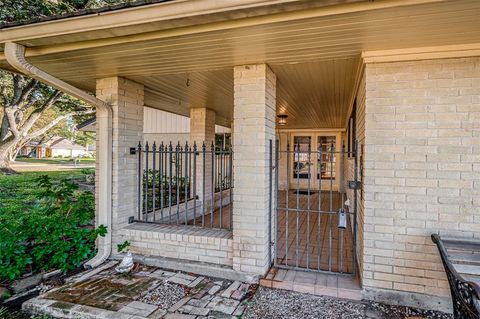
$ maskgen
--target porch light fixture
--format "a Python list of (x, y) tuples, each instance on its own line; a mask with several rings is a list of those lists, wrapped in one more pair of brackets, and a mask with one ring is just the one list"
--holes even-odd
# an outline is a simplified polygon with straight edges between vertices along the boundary
[(284, 126), (285, 124), (286, 126), (288, 115), (284, 114), (279, 114), (281, 115), (277, 115), (278, 121), (278, 125)]

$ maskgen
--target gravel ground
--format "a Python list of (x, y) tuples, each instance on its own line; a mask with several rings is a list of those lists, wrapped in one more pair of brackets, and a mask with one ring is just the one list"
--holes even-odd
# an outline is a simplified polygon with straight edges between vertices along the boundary
[(260, 287), (254, 297), (250, 302), (242, 318), (248, 319), (267, 318), (274, 318), (278, 319), (282, 318), (301, 319), (337, 318), (352, 319), (364, 318), (365, 310), (365, 306), (361, 304), (332, 298), (328, 298), (277, 289), (272, 289)]
[(358, 302), (335, 298), (323, 297), (283, 290), (260, 287), (253, 299), (248, 304), (248, 306), (242, 318), (247, 319), (272, 318), (299, 319), (319, 319), (323, 318), (327, 319), (371, 319), (403, 319), (410, 316), (420, 316), (429, 319), (452, 319), (451, 315), (435, 312), (418, 310), (405, 307), (399, 307), (367, 302)]
[(366, 311), (367, 315), (366, 318), (374, 318), (403, 319), (407, 317), (417, 317), (431, 319), (453, 319), (453, 316), (445, 313), (433, 311), (417, 309), (403, 306), (396, 306), (370, 302), (366, 304)]
[(158, 287), (150, 291), (144, 296), (139, 300), (149, 304), (159, 305), (158, 306), (163, 309), (168, 309), (183, 298), (185, 294), (184, 288), (178, 285), (163, 281)]

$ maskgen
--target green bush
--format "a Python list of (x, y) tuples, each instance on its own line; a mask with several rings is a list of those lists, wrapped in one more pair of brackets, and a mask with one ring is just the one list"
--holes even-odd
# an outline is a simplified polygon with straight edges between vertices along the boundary
[(28, 207), (9, 206), (0, 208), (0, 281), (11, 281), (26, 273), (31, 272), (35, 273), (43, 270), (60, 269), (66, 271), (79, 267), (83, 261), (94, 256), (95, 252), (95, 238), (106, 235), (106, 228), (102, 225), (95, 229), (91, 224), (94, 217), (94, 196), (89, 192), (78, 190), (78, 186), (71, 181), (64, 179), (56, 182), (46, 175), (37, 177), (35, 187), (38, 187), (35, 200), (31, 200)]

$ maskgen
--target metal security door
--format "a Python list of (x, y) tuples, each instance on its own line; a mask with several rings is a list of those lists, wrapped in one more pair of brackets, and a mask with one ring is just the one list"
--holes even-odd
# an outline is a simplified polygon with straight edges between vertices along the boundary
[[(313, 150), (311, 143), (290, 145), (288, 143), (284, 149), (280, 149), (278, 141), (275, 148), (271, 147), (271, 156), (270, 167), (272, 218), (271, 224), (272, 262), (275, 267), (327, 272), (355, 274), (356, 258), (356, 235), (357, 191), (360, 185), (357, 179), (358, 173), (356, 153), (356, 146), (351, 153), (344, 148), (338, 149), (333, 144), (318, 143)], [(289, 173), (295, 178), (290, 178)]]

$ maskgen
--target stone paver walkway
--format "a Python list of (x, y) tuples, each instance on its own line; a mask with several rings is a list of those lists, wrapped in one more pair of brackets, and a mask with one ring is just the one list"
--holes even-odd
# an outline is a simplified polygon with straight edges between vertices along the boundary
[[(274, 319), (337, 319), (415, 319), (419, 318), (436, 319), (452, 319), (451, 315), (433, 311), (427, 311), (401, 306), (391, 306), (373, 302), (354, 300), (347, 295), (342, 298), (315, 295), (280, 289), (273, 289), (245, 283), (214, 278), (138, 265), (134, 269), (130, 275), (117, 275), (113, 269), (117, 262), (111, 261), (91, 271), (69, 278), (67, 284), (52, 290), (23, 304), (24, 310), (37, 315), (48, 314), (55, 318), (84, 319), (190, 319), (216, 318)], [(300, 277), (304, 273), (295, 273)]]
[(257, 286), (244, 283), (164, 270), (153, 267), (139, 266), (129, 275), (118, 275), (111, 267), (90, 276), (83, 274), (77, 280), (73, 279), (70, 283), (24, 303), (23, 308), (28, 311), (35, 314), (48, 314), (60, 318), (99, 318), (138, 319), (142, 318), (155, 319), (163, 318), (167, 319), (238, 318), (242, 316), (247, 302), (255, 293)]

